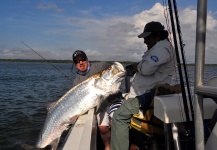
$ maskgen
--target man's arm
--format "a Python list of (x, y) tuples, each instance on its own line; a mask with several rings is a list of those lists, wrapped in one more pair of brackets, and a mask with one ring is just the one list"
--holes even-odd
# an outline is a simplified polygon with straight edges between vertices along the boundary
[(154, 73), (158, 68), (161, 65), (169, 61), (170, 59), (170, 54), (166, 48), (162, 47), (163, 48), (158, 48), (158, 49), (152, 52), (144, 58), (143, 59), (139, 64), (137, 68), (139, 73), (140, 72), (143, 75), (150, 75)]

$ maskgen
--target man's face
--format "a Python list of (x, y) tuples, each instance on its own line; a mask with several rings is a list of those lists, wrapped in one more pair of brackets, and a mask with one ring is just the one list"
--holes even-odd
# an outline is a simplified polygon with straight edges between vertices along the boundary
[(86, 71), (88, 67), (88, 59), (86, 58), (84, 58), (80, 56), (78, 56), (77, 58), (76, 56), (76, 61), (75, 65), (78, 70), (81, 71)]
[(159, 39), (158, 37), (155, 37), (151, 35), (149, 35), (149, 36), (144, 38), (144, 42), (147, 46), (148, 50), (152, 48), (157, 42)]

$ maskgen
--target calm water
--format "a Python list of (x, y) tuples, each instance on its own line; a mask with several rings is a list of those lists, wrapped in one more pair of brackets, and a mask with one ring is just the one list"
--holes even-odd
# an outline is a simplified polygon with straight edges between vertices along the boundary
[(68, 76), (72, 78), (70, 80), (64, 76), (48, 63), (21, 63), (1, 62), (0, 65), (0, 110), (1, 114), (0, 119), (0, 149), (14, 149), (21, 149), (20, 145), (24, 143), (34, 145), (38, 136), (40, 128), (41, 128), (45, 119), (47, 111), (44, 109), (43, 105), (50, 101), (57, 100), (71, 87), (73, 79), (75, 75), (71, 72), (71, 64), (53, 64)]
[[(43, 106), (47, 103), (51, 101), (57, 100), (67, 91), (71, 88), (72, 82), (76, 74), (71, 72), (71, 64), (63, 63), (58, 63), (54, 64), (58, 69), (69, 77), (68, 79), (64, 76), (48, 63), (32, 63), (4, 62), (0, 62), (0, 113), (1, 111), (0, 120), (0, 150), (17, 150), (22, 149), (21, 146), (23, 144), (35, 145), (37, 139), (46, 117), (46, 110)], [(217, 66), (206, 66), (205, 69), (205, 84), (208, 79), (214, 76), (217, 76)], [(189, 72), (191, 84), (193, 84), (192, 80), (193, 74), (193, 67), (188, 67)]]

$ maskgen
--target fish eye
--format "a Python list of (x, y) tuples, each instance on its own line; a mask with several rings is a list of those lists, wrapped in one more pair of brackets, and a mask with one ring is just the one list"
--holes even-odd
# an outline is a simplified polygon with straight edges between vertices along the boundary
[(108, 66), (108, 70), (111, 70), (112, 69), (111, 65), (109, 68)]

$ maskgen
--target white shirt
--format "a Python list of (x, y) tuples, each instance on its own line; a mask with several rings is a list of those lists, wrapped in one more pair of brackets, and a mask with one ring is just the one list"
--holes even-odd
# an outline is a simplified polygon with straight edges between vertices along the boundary
[(175, 71), (175, 59), (174, 50), (170, 42), (166, 39), (156, 43), (151, 49), (146, 51), (142, 59), (139, 63), (137, 67), (138, 71), (134, 76), (131, 83), (130, 91), (128, 95), (128, 98), (133, 98), (144, 93), (152, 88), (157, 84), (161, 84), (166, 83), (170, 84), (171, 82), (172, 76), (174, 75)]

